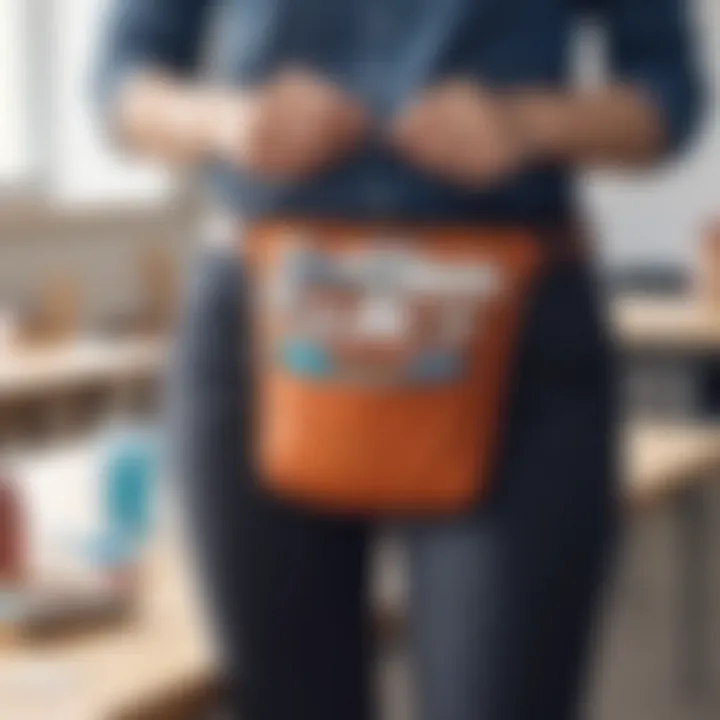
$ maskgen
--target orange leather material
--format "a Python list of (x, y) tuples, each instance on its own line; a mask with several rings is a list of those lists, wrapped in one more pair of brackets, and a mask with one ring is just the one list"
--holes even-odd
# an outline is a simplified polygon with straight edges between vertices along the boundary
[[(523, 318), (523, 309), (545, 259), (543, 245), (526, 229), (455, 227), (393, 227), (333, 222), (275, 221), (256, 225), (245, 231), (243, 244), (255, 303), (253, 309), (255, 340), (258, 356), (256, 384), (256, 458), (262, 484), (277, 494), (319, 509), (354, 513), (441, 513), (461, 510), (476, 502), (487, 489), (496, 457), (507, 394)], [(401, 341), (328, 345), (330, 355), (342, 372), (321, 376), (299, 374), (278, 361), (277, 349), (291, 326), (277, 316), (268, 297), (288, 254), (299, 248), (311, 249), (319, 258), (340, 261), (383, 247), (397, 247), (417, 260), (418, 272), (406, 274), (416, 289), (436, 276), (445, 283), (438, 297), (415, 292), (398, 318), (411, 318)], [(453, 357), (462, 355), (461, 371), (434, 382), (402, 382), (403, 372), (416, 353), (445, 337), (431, 319), (439, 312), (452, 326), (459, 314), (449, 304), (462, 297), (463, 268), (491, 269), (497, 282), (461, 316), (472, 321), (459, 346), (452, 345)], [(349, 312), (345, 317), (355, 318), (357, 296), (329, 293), (327, 312)], [(366, 372), (370, 382), (353, 382), (360, 372)], [(286, 312), (297, 312), (291, 301)]]

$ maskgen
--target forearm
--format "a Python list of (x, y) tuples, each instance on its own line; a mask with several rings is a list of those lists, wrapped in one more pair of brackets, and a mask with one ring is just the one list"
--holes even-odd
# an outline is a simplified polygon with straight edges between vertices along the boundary
[[(629, 87), (616, 85), (590, 92), (571, 92), (536, 90), (517, 91), (507, 96), (512, 121), (529, 148), (528, 153), (538, 161), (584, 166), (610, 165), (640, 166), (651, 162), (663, 152), (666, 141), (661, 115), (639, 90)], [(121, 89), (115, 106), (114, 125), (122, 142), (140, 154), (176, 164), (195, 164), (222, 147), (225, 119), (230, 115), (238, 121), (238, 104), (243, 102), (242, 94), (198, 84), (186, 83), (161, 73), (146, 71), (130, 78)]]
[(113, 119), (113, 123), (121, 142), (139, 154), (174, 164), (195, 164), (214, 152), (221, 129), (219, 125), (224, 114), (223, 108), (231, 102), (238, 103), (238, 93), (233, 93), (232, 100), (227, 92), (198, 84), (185, 83), (167, 75), (148, 71), (129, 78), (119, 92)]
[(367, 132), (369, 119), (361, 105), (339, 87), (307, 70), (288, 68), (260, 87), (249, 88), (219, 87), (181, 82), (165, 75), (145, 73), (130, 78), (120, 89), (112, 116), (120, 138), (137, 152), (169, 162), (192, 164), (208, 158), (218, 159), (243, 171), (276, 181), (298, 180), (320, 171), (358, 148)]
[(560, 163), (577, 166), (642, 166), (652, 162), (664, 153), (667, 143), (667, 135), (660, 112), (639, 89), (617, 84), (591, 91), (572, 91), (562, 92), (531, 90), (513, 94), (510, 99), (511, 112), (519, 131), (530, 147), (530, 153), (540, 162)]

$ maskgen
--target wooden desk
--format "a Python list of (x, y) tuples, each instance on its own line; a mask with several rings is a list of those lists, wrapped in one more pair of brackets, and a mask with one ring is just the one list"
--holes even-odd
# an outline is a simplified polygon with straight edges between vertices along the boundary
[[(141, 595), (136, 617), (131, 622), (94, 634), (40, 644), (23, 644), (0, 632), (0, 718), (11, 720), (112, 720), (116, 707), (133, 720), (138, 720), (140, 709), (135, 709), (135, 698), (151, 710), (154, 693), (161, 692), (163, 717), (168, 717), (165, 709), (177, 701), (183, 708), (191, 705), (204, 673), (208, 673), (208, 691), (215, 676), (210, 672), (212, 653), (179, 538), (172, 530), (172, 513), (161, 512), (159, 520), (166, 531), (154, 542), (145, 564), (146, 591)], [(73, 572), (74, 564), (67, 556), (68, 528), (79, 536), (95, 532), (98, 517), (97, 476), (104, 458), (101, 443), (71, 441), (45, 449), (15, 453), (10, 463), (21, 480), (24, 500), (34, 511), (28, 534), (28, 553), (33, 574), (42, 581), (55, 573)]]
[(716, 473), (720, 481), (720, 426), (690, 425), (651, 425), (641, 424), (630, 428), (626, 435), (625, 456), (626, 477), (625, 495), (628, 506), (632, 509), (642, 509), (673, 498), (690, 486), (695, 486), (707, 476)]
[(614, 301), (611, 308), (611, 320), (618, 340), (623, 348), (630, 350), (659, 350), (686, 353), (720, 353), (720, 311), (701, 304), (690, 296), (666, 298), (631, 296), (621, 296)]
[[(177, 544), (167, 541), (156, 548), (150, 559), (151, 578), (147, 598), (137, 623), (128, 628), (78, 642), (41, 649), (19, 648), (0, 652), (0, 704), (4, 716), (26, 720), (140, 720), (192, 720), (197, 717), (197, 708), (210, 703), (216, 689), (212, 650), (202, 623), (198, 604)], [(720, 428), (664, 427), (641, 426), (630, 429), (625, 450), (627, 473), (626, 497), (629, 509), (637, 511), (680, 497), (687, 488), (699, 484), (712, 474), (720, 475)], [(403, 611), (390, 608), (390, 613)]]
[[(714, 441), (692, 438), (680, 441), (680, 447), (662, 448), (662, 441), (646, 441), (656, 448), (648, 467), (648, 478), (656, 478), (660, 485), (668, 489), (675, 488), (677, 500), (675, 505), (678, 557), (676, 586), (679, 615), (677, 644), (684, 688), (695, 694), (707, 691), (712, 684), (709, 675), (711, 609), (708, 605), (707, 577), (710, 572), (710, 521), (700, 485), (678, 483), (670, 469), (688, 463), (696, 474), (709, 469), (706, 463), (714, 453)], [(666, 298), (648, 297), (618, 297), (612, 307), (612, 320), (621, 349), (630, 355), (670, 359), (676, 368), (682, 367), (690, 384), (691, 411), (692, 417), (717, 419), (720, 415), (720, 309), (704, 305), (690, 295)], [(657, 493), (647, 492), (649, 499)], [(657, 465), (657, 475), (652, 468), (653, 464)]]
[(54, 392), (65, 392), (97, 383), (109, 384), (156, 376), (164, 364), (167, 351), (164, 341), (144, 339), (127, 339), (123, 340), (88, 340), (60, 345), (54, 349), (19, 351), (4, 351), (0, 356), (0, 404)]
[(681, 689), (694, 699), (704, 695), (713, 687), (711, 672), (713, 643), (711, 630), (714, 622), (710, 585), (714, 557), (710, 530), (711, 520), (704, 493), (705, 481), (720, 481), (720, 426), (710, 427), (700, 425), (677, 427), (639, 427), (633, 431), (633, 449), (627, 448), (629, 469), (628, 502), (637, 510), (671, 498), (674, 516), (676, 555), (673, 559), (676, 574), (673, 584), (676, 612), (675, 624), (678, 674)]
[(127, 627), (89, 638), (42, 647), (9, 646), (0, 651), (0, 708), (4, 717), (20, 720), (137, 720), (145, 716), (159, 719), (187, 717), (194, 704), (206, 701), (204, 694), (213, 691), (212, 654), (193, 590), (175, 547), (157, 547), (151, 561), (151, 581), (147, 595), (136, 620)]

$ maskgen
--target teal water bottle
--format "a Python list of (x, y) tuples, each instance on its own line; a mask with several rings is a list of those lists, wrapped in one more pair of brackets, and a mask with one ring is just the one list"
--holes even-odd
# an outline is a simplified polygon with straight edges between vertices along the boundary
[(102, 491), (101, 495), (102, 531), (108, 565), (126, 564), (137, 558), (152, 529), (157, 468), (153, 435), (147, 429), (121, 426), (110, 433), (106, 443), (101, 473)]

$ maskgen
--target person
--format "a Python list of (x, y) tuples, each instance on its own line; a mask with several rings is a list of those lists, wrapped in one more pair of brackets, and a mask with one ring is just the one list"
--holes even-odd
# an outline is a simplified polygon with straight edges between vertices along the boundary
[[(202, 169), (213, 208), (236, 219), (238, 232), (267, 217), (308, 217), (438, 224), (542, 226), (572, 224), (578, 216), (574, 176), (583, 167), (647, 167), (677, 152), (693, 133), (701, 96), (683, 0), (273, 0), (113, 0), (98, 69), (98, 101), (110, 134), (132, 152)], [(489, 497), (464, 513), (401, 523), (407, 540), (410, 584), (409, 633), (418, 716), (426, 720), (568, 720), (582, 715), (584, 678), (616, 524), (613, 364), (591, 263), (581, 259), (555, 265), (534, 290), (523, 327), (500, 457)], [(356, 720), (376, 716), (373, 688), (374, 637), (367, 607), (368, 560), (378, 521), (302, 508), (264, 492), (253, 468), (246, 271), (236, 251), (204, 249), (189, 288), (174, 357), (170, 402), (183, 488), (232, 698), (234, 716), (248, 720)], [(590, 88), (574, 82), (570, 50), (576, 27), (593, 17), (607, 33), (607, 78)]]

